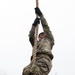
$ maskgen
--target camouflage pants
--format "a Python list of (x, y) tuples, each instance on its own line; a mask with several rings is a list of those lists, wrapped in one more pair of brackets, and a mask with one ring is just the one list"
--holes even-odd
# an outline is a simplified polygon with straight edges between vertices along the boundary
[(28, 66), (23, 69), (23, 71), (22, 75), (48, 75), (48, 74), (50, 71), (52, 67), (51, 59), (46, 55), (40, 55), (36, 57), (36, 61), (34, 65), (32, 62), (28, 65)]

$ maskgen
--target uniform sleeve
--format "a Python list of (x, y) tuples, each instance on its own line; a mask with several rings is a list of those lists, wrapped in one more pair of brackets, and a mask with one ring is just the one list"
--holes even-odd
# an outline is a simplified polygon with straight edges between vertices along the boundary
[(51, 46), (55, 45), (54, 44), (54, 38), (50, 29), (46, 20), (43, 15), (40, 16), (42, 27), (43, 27), (43, 31), (46, 33), (47, 37), (48, 38), (49, 38), (51, 42)]
[(29, 33), (29, 40), (32, 46), (34, 46), (34, 40), (35, 28), (33, 25)]

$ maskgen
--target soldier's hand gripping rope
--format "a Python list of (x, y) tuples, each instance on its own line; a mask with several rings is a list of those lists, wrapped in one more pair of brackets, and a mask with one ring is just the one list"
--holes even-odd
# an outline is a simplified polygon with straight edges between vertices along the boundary
[(35, 13), (39, 15), (37, 16), (41, 16), (42, 14), (41, 10), (37, 7), (35, 9)]
[(38, 18), (37, 17), (34, 21), (34, 23), (32, 25), (36, 27), (39, 23), (40, 25), (40, 19)]

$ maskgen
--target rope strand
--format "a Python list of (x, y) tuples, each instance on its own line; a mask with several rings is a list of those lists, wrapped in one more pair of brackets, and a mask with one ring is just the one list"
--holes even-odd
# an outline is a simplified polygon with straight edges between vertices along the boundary
[[(38, 31), (38, 24), (35, 28), (35, 33), (34, 37), (35, 37), (33, 50), (33, 61), (32, 59), (33, 65), (35, 63), (36, 59), (36, 53), (37, 47), (37, 43)], [(36, 0), (36, 7), (38, 7), (38, 0)], [(38, 18), (38, 15), (36, 13), (36, 18)]]
[[(37, 43), (38, 31), (38, 24), (35, 28), (35, 32), (34, 39), (35, 37), (34, 43), (33, 52), (32, 53), (33, 57), (32, 62), (33, 63), (31, 68), (30, 71), (31, 72), (32, 72), (32, 68), (33, 68), (36, 61), (36, 55), (37, 47)], [(36, 7), (38, 7), (38, 0), (36, 0)], [(36, 13), (36, 18), (38, 18), (38, 15)]]

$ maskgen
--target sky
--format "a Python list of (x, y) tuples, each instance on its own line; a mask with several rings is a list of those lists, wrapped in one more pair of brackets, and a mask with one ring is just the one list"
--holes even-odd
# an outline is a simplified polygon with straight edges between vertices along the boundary
[[(30, 59), (32, 52), (32, 47), (29, 41), (28, 35), (31, 28), (33, 22), (36, 17), (34, 9), (36, 6), (35, 0), (0, 0), (0, 75), (22, 75), (23, 68), (29, 64), (30, 63)], [(75, 75), (75, 50), (75, 32), (75, 0), (39, 0), (39, 7), (44, 15), (53, 34), (55, 39), (55, 44), (53, 48), (52, 52), (54, 56), (54, 59), (52, 61), (53, 66), (51, 72), (50, 71), (49, 75)], [(41, 24), (40, 23), (39, 28), (39, 34), (42, 30)]]

